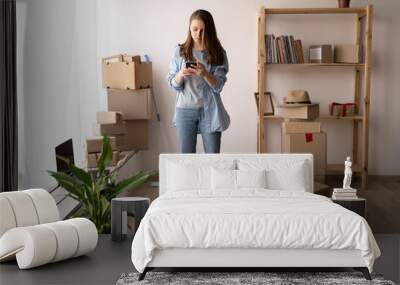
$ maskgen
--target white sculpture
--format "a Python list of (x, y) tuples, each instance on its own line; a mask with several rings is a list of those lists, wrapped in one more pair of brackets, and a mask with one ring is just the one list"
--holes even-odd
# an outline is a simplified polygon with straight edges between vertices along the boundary
[(346, 161), (344, 162), (345, 166), (344, 175), (343, 185), (343, 189), (352, 189), (350, 185), (351, 185), (352, 173), (352, 168), (351, 170), (352, 162), (350, 157), (347, 157)]

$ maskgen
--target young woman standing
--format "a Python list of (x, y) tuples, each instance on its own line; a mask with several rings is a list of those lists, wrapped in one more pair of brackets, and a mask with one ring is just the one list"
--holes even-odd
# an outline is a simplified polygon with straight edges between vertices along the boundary
[(204, 149), (206, 153), (220, 153), (221, 133), (229, 127), (230, 119), (223, 105), (220, 94), (226, 81), (226, 75), (229, 68), (226, 54), (218, 38), (213, 18), (209, 12), (204, 10), (197, 10), (190, 16), (189, 29), (186, 41), (176, 47), (170, 65), (170, 69), (167, 77), (168, 85), (177, 92), (174, 121), (177, 130), (178, 148), (181, 153), (196, 153), (197, 133), (202, 135)]

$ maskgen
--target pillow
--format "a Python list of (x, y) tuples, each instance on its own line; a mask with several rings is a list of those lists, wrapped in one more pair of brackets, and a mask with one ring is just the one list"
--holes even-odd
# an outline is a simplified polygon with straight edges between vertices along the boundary
[(268, 159), (244, 159), (238, 160), (238, 170), (266, 170), (266, 188), (274, 190), (306, 191), (308, 189), (312, 189), (309, 186), (309, 169), (307, 161), (301, 160), (294, 160), (270, 158)]
[(237, 190), (243, 188), (266, 188), (266, 170), (237, 170), (223, 169), (219, 169), (211, 168), (211, 189), (215, 191), (216, 190)]
[(236, 170), (236, 179), (237, 187), (238, 189), (243, 188), (266, 188), (267, 184), (266, 170), (264, 169), (260, 169), (262, 170)]
[(217, 169), (213, 167), (211, 169), (211, 189), (214, 190), (225, 189), (232, 190), (236, 189), (236, 170), (226, 169)]
[(220, 169), (235, 169), (235, 161), (231, 161), (219, 160), (215, 161), (205, 160), (176, 160), (174, 161), (169, 161), (166, 166), (167, 166), (167, 187), (168, 191), (182, 191), (189, 190), (200, 189), (211, 190), (211, 168)]

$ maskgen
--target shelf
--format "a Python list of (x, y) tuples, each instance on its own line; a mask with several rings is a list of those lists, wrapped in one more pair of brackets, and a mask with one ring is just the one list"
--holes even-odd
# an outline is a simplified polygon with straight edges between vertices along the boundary
[(298, 63), (294, 64), (284, 63), (265, 63), (265, 65), (270, 66), (290, 66), (313, 67), (319, 67), (323, 66), (324, 67), (355, 67), (360, 69), (361, 68), (365, 68), (365, 64), (363, 63), (317, 63)]
[[(328, 164), (327, 166), (326, 173), (327, 175), (338, 174), (344, 174), (344, 164)], [(352, 171), (355, 173), (360, 173), (362, 172), (362, 168), (361, 165), (357, 164), (353, 164), (352, 167)]]
[[(354, 116), (340, 117), (325, 115), (326, 116), (321, 116), (317, 119), (328, 120), (343, 120), (347, 121), (352, 120), (357, 121), (361, 121), (363, 120), (363, 116)], [(281, 120), (286, 119), (284, 118), (279, 116), (271, 115), (264, 115), (264, 119)]]
[(265, 10), (265, 14), (357, 14), (361, 17), (365, 16), (366, 14), (366, 9), (364, 8), (268, 8), (266, 9)]

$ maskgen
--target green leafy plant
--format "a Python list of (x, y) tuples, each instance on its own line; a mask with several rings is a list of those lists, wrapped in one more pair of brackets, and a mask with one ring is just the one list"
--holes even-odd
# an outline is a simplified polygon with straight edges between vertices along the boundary
[(127, 157), (119, 162), (113, 169), (107, 169), (107, 165), (112, 158), (112, 149), (108, 136), (104, 134), (102, 148), (102, 152), (97, 165), (97, 172), (93, 179), (89, 172), (76, 166), (67, 159), (59, 156), (57, 157), (64, 161), (68, 166), (71, 174), (61, 172), (47, 171), (58, 183), (62, 187), (67, 191), (69, 196), (80, 202), (82, 206), (82, 213), (81, 215), (91, 220), (96, 226), (99, 233), (106, 233), (110, 232), (111, 224), (111, 199), (115, 197), (125, 190), (131, 190), (144, 184), (155, 172), (148, 173), (141, 171), (121, 181), (117, 182), (118, 171), (126, 162), (129, 158)]

